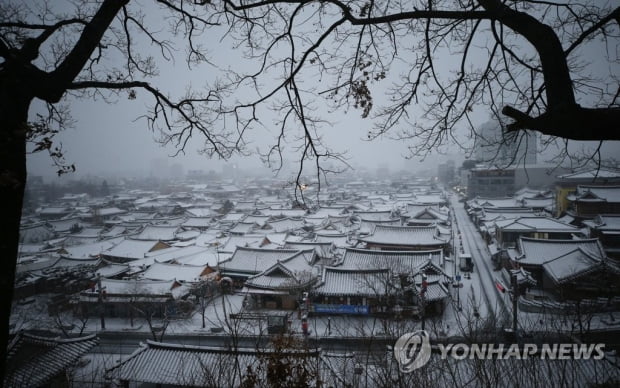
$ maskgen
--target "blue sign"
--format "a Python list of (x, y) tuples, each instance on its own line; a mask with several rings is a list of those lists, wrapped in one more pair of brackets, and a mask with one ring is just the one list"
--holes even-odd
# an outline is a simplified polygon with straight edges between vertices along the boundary
[(369, 315), (369, 306), (359, 305), (332, 304), (314, 304), (314, 312), (317, 313), (340, 314), (350, 314)]
[(457, 274), (455, 278), (457, 282), (461, 280), (461, 275), (459, 274)]

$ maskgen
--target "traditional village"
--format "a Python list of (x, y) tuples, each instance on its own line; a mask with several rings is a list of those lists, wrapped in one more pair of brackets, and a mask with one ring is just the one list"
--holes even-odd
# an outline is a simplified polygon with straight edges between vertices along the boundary
[[(276, 386), (440, 386), (475, 378), (474, 386), (521, 383), (530, 387), (551, 361), (539, 360), (532, 373), (516, 373), (513, 359), (492, 367), (493, 377), (479, 377), (481, 367), (470, 360), (450, 361), (447, 365), (431, 363), (423, 373), (400, 373), (390, 349), (401, 334), (420, 329), (430, 332), (431, 342), (448, 343), (456, 341), (527, 342), (554, 338), (606, 343), (605, 360), (572, 360), (569, 386), (612, 386), (620, 381), (620, 362), (617, 354), (620, 322), (620, 171), (595, 169), (538, 178), (533, 167), (528, 184), (520, 182), (515, 170), (500, 170), (473, 164), (468, 168), (441, 163), (433, 177), (340, 175), (318, 192), (311, 179), (294, 187), (285, 182), (248, 177), (226, 179), (194, 172), (152, 188), (102, 184), (94, 194), (57, 189), (53, 200), (42, 182), (31, 181), (23, 218), (11, 326), (13, 338), (9, 348), (9, 371), (4, 386), (146, 387), (219, 386)], [(277, 374), (307, 385), (279, 385), (272, 381), (274, 364), (284, 369)]]

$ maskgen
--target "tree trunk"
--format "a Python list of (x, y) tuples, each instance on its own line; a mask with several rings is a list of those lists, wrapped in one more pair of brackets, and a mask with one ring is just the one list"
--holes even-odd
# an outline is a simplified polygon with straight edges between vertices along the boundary
[(26, 169), (26, 135), (28, 112), (32, 98), (25, 89), (16, 87), (19, 81), (0, 73), (0, 198), (2, 198), (2, 222), (3, 226), (0, 238), (0, 285), (2, 293), (0, 305), (1, 323), (0, 330), (2, 339), (0, 343), (0, 381), (4, 381), (6, 362), (6, 354), (9, 332), (9, 323), (14, 286), (23, 198), (27, 174)]

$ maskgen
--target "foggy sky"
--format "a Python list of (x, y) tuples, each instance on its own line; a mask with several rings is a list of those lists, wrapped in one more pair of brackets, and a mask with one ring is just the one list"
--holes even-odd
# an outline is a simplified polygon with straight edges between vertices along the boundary
[[(131, 100), (121, 95), (116, 103), (109, 104), (101, 100), (67, 98), (75, 125), (57, 136), (54, 141), (63, 147), (67, 163), (76, 165), (77, 172), (73, 177), (108, 174), (120, 172), (126, 175), (147, 175), (152, 173), (154, 161), (172, 157), (177, 150), (171, 146), (163, 147), (155, 141), (155, 135), (149, 131), (145, 120), (137, 118), (145, 112), (150, 102), (145, 93), (138, 90), (138, 98)], [(373, 124), (372, 119), (361, 119), (361, 111), (353, 110), (331, 113), (317, 100), (314, 104), (319, 106), (319, 114), (329, 116), (334, 125), (323, 129), (323, 139), (336, 151), (345, 151), (351, 166), (371, 168), (387, 165), (391, 170), (422, 168), (435, 168), (438, 163), (451, 158), (459, 164), (467, 155), (457, 147), (449, 148), (444, 147), (434, 152), (422, 164), (419, 157), (406, 161), (407, 147), (406, 142), (382, 138), (370, 142), (363, 140)], [(175, 53), (179, 56), (174, 63), (159, 63), (160, 75), (152, 81), (166, 91), (181, 93), (186, 84), (198, 89), (238, 60), (240, 53), (231, 49), (229, 45), (216, 39), (206, 39), (202, 42), (208, 47), (210, 58), (219, 68), (207, 65), (200, 66), (190, 71), (183, 60), (183, 52)], [(253, 168), (260, 164), (258, 156), (236, 157), (229, 161), (210, 159), (195, 152), (203, 142), (199, 135), (194, 137), (184, 153), (169, 160), (168, 165), (179, 164), (186, 170), (220, 171), (225, 163), (235, 163), (240, 168)], [(43, 152), (28, 156), (28, 174), (50, 178), (56, 176), (56, 168), (47, 154)], [(620, 142), (609, 142), (604, 150), (608, 155), (620, 156)], [(488, 114), (483, 107), (474, 107), (478, 125), (488, 121)], [(374, 85), (373, 94), (375, 106), (379, 106), (384, 98), (381, 91), (385, 85)], [(262, 134), (258, 131), (250, 134), (250, 149), (266, 145), (259, 141)], [(266, 114), (266, 120), (260, 120), (266, 131), (275, 130), (269, 128), (275, 117)], [(292, 154), (286, 155), (288, 163), (295, 163), (298, 158)], [(32, 113), (38, 112), (41, 106), (35, 102), (31, 108)]]

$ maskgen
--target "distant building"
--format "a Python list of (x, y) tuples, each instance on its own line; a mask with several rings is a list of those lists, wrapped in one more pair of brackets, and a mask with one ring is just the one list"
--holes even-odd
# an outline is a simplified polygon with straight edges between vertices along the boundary
[(438, 170), (437, 174), (440, 181), (445, 183), (449, 183), (455, 180), (455, 163), (453, 160), (449, 160), (446, 162), (438, 165)]
[(507, 136), (500, 123), (496, 121), (488, 121), (478, 128), (478, 134), (474, 148), (474, 153), (475, 159), (489, 163), (500, 165), (518, 164), (522, 165), (533, 164), (537, 164), (537, 138), (535, 134), (529, 133), (523, 138)]
[(576, 191), (578, 185), (620, 185), (620, 170), (600, 169), (594, 169), (585, 171), (561, 175), (557, 176), (555, 183), (555, 216), (559, 217), (567, 211), (571, 202), (567, 199), (568, 195)]
[(468, 198), (471, 199), (477, 197), (489, 197), (493, 198), (509, 196), (513, 195), (515, 191), (515, 169), (506, 169), (478, 167), (470, 170), (468, 181)]

